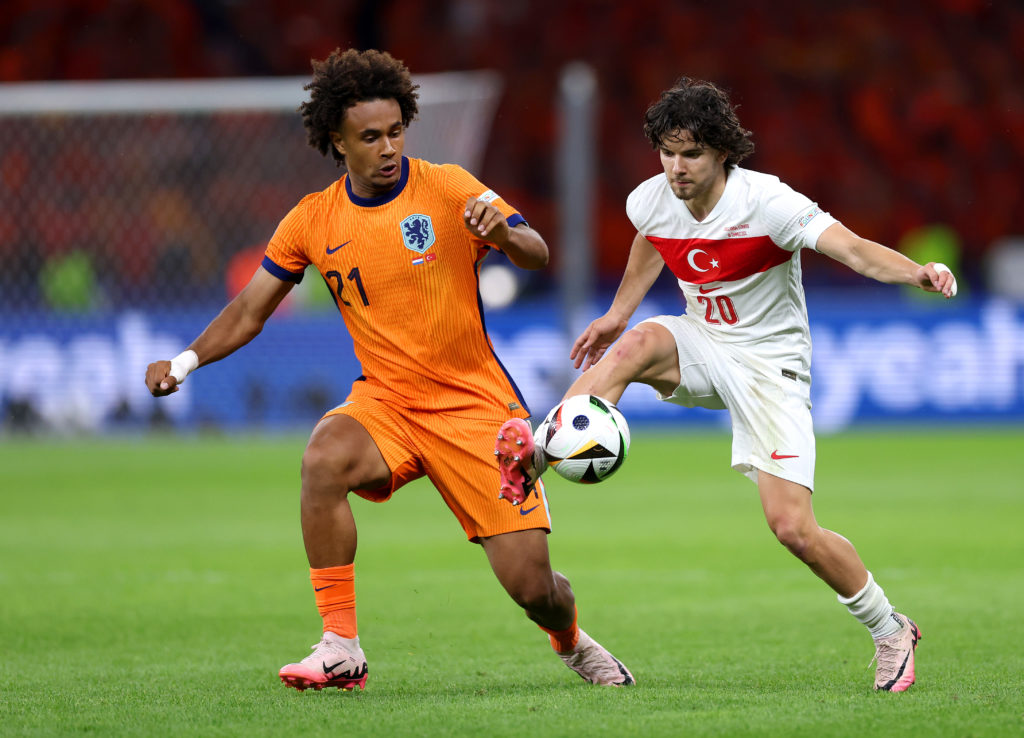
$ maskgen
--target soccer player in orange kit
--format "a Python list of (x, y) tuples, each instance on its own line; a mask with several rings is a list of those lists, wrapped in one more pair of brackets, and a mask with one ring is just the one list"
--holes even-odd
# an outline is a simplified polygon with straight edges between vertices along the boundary
[(551, 569), (546, 536), (550, 531), (550, 516), (542, 484), (538, 485), (527, 504), (512, 508), (494, 494), (499, 479), (490, 439), (507, 416), (529, 417), (524, 401), (495, 354), (484, 327), (478, 287), (478, 266), (491, 248), (498, 248), (518, 267), (537, 270), (549, 261), (546, 243), (511, 206), (457, 165), (437, 165), (403, 156), (405, 130), (417, 114), (417, 92), (407, 68), (384, 51), (337, 50), (324, 60), (314, 62), (309, 101), (300, 106), (310, 145), (344, 165), (348, 172), (325, 190), (305, 196), (280, 223), (252, 280), (180, 356), (148, 365), (146, 384), (155, 396), (170, 395), (194, 368), (222, 359), (253, 339), (308, 265), (314, 265), (332, 291), (363, 369), (345, 402), (328, 412), (314, 428), (301, 462), (301, 524), (316, 602), (323, 621), (323, 635), (310, 656), (280, 669), (281, 681), (295, 689), (364, 686), (368, 669), (357, 631), (354, 580), (356, 529), (348, 493), (382, 503), (408, 481), (427, 475), (462, 525), (470, 541), (480, 543), (496, 576), (511, 597), (547, 634), (561, 659), (590, 683), (620, 686), (634, 683), (629, 670), (577, 626), (575, 600), (567, 578)]

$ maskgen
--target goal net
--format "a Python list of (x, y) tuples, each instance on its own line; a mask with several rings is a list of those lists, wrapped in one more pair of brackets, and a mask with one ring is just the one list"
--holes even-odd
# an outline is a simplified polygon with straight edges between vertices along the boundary
[[(142, 358), (143, 349), (183, 348), (179, 333), (193, 329), (190, 323), (163, 341), (124, 338), (142, 321), (152, 328), (160, 311), (171, 321), (195, 313), (207, 321), (250, 278), (277, 223), (303, 195), (325, 188), (342, 172), (308, 145), (297, 107), (309, 96), (303, 88), (308, 78), (295, 78), (0, 85), (0, 304), (0, 432), (12, 422), (55, 422), (77, 404), (87, 404), (85, 425), (100, 425), (127, 401), (130, 409), (139, 407), (138, 388), (119, 390), (121, 383), (142, 384), (139, 363), (161, 357), (160, 353)], [(501, 78), (494, 72), (455, 72), (414, 77), (420, 88), (420, 114), (407, 133), (406, 154), (439, 162), (458, 163), (477, 175), (501, 91)], [(95, 371), (103, 375), (77, 395), (60, 384), (77, 369), (67, 363), (97, 355), (98, 343), (112, 347)], [(318, 280), (307, 279), (285, 310), (333, 302)], [(108, 392), (113, 399), (96, 400), (96, 393)]]

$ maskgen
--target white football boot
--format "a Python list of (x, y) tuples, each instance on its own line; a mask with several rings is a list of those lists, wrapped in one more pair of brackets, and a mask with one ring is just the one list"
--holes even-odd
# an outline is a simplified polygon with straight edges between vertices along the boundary
[[(368, 671), (366, 659), (362, 649), (358, 644), (358, 637), (354, 639), (344, 639), (330, 631), (325, 631), (319, 643), (312, 646), (313, 653), (297, 663), (289, 664), (280, 669), (279, 676), (286, 685), (301, 691), (310, 688), (318, 690), (328, 687), (336, 687), (343, 690), (350, 690), (357, 686), (364, 690)], [(354, 643), (354, 649), (348, 645)]]

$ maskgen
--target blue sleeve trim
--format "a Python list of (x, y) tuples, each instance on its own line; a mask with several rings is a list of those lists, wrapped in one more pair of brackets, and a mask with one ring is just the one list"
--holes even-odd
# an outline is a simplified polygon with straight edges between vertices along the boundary
[(517, 213), (507, 218), (507, 223), (510, 228), (512, 228), (520, 224), (526, 224), (528, 227), (528, 224), (525, 219), (521, 214)]
[(297, 284), (301, 282), (305, 272), (295, 273), (287, 270), (273, 262), (268, 256), (264, 256), (261, 265), (264, 269), (282, 281), (286, 281), (293, 282)]

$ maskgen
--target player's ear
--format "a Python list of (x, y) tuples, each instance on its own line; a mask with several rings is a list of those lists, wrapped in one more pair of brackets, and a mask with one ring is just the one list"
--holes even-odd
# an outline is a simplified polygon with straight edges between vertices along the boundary
[(343, 139), (340, 132), (336, 131), (330, 131), (330, 137), (333, 145), (339, 154), (344, 157), (345, 153)]

